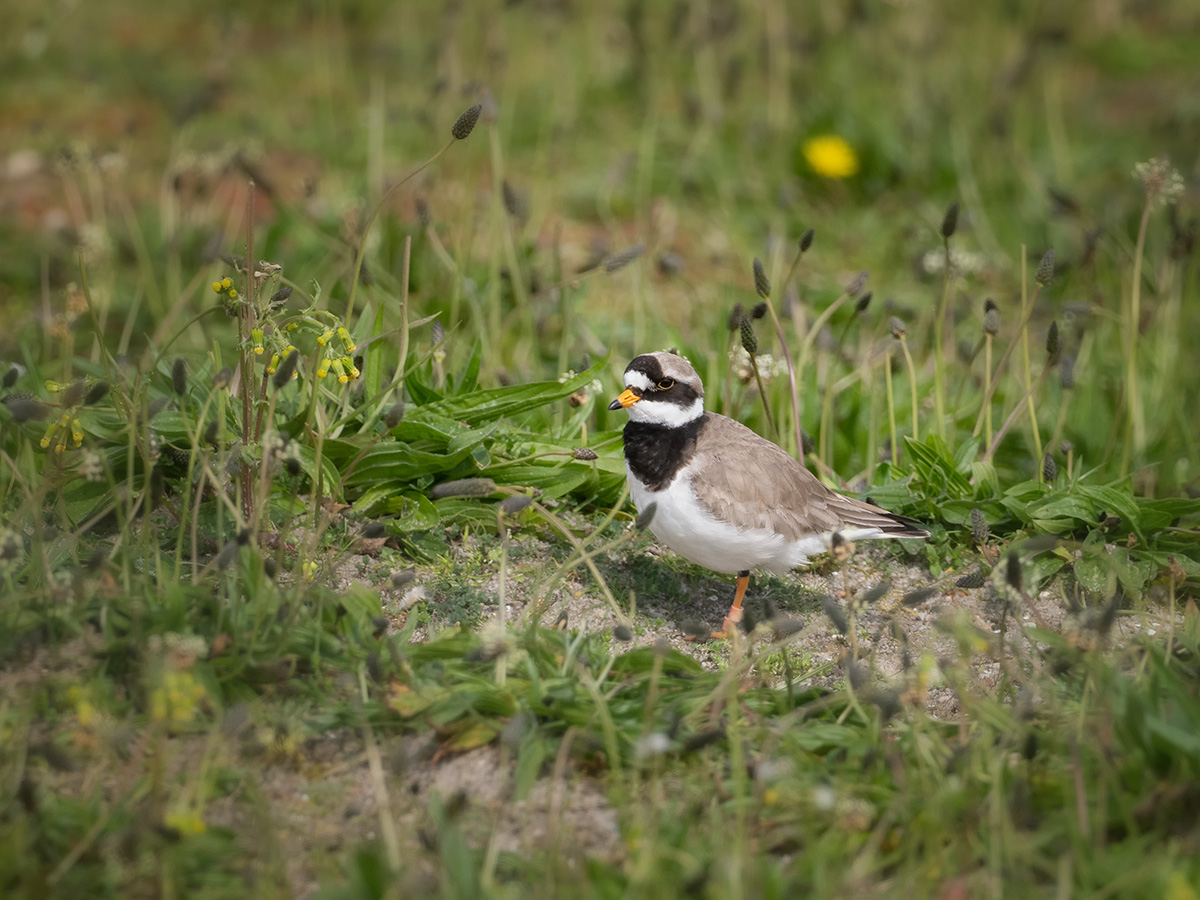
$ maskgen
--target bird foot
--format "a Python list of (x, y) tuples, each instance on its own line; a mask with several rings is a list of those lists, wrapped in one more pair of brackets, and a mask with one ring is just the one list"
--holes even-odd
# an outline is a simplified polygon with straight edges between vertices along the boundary
[[(743, 611), (741, 607), (735, 607), (730, 610), (728, 615), (724, 618), (721, 631), (712, 631), (707, 639), (716, 640), (722, 640), (731, 638), (742, 618)], [(691, 635), (684, 639), (690, 642), (694, 642), (706, 639), (702, 636)]]

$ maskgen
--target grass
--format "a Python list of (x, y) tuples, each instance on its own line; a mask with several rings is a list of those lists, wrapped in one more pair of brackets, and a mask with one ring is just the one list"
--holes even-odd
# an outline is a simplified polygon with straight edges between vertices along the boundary
[[(1187, 3), (1097, 18), (1090, 6), (823, 9), (797, 20), (778, 2), (646, 9), (364, 3), (316, 7), (12, 8), (3, 56), (0, 299), (9, 321), (0, 341), (0, 890), (7, 896), (761, 896), (1196, 896), (1200, 531), (1190, 336), (1197, 322), (1192, 109), (1185, 104), (1196, 23)], [(774, 436), (830, 483), (931, 524), (929, 541), (751, 587), (757, 629), (726, 646), (684, 646), (670, 638), (732, 585), (673, 558), (650, 558), (625, 499), (618, 417), (605, 409), (628, 357), (669, 344), (687, 353), (708, 385), (707, 404)], [(804, 161), (805, 140), (838, 134), (858, 156), (852, 178), (824, 178)]]

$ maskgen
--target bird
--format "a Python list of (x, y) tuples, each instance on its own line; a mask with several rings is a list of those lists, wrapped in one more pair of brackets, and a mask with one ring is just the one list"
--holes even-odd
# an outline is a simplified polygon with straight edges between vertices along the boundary
[(862, 538), (927, 538), (928, 532), (915, 520), (832, 491), (788, 452), (734, 419), (704, 409), (704, 383), (688, 360), (673, 352), (663, 351), (637, 355), (624, 370), (624, 390), (607, 409), (625, 409), (630, 417), (623, 433), (627, 477), (632, 501), (658, 541), (683, 558), (716, 572), (737, 575), (736, 596), (716, 638), (729, 637), (739, 624), (751, 569), (780, 574), (807, 563), (810, 557)]

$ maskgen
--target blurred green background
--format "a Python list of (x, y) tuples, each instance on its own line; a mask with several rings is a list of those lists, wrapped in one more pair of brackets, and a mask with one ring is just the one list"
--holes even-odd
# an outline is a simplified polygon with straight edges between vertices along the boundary
[[(1081, 357), (1078, 378), (1094, 391), (1075, 405), (1077, 443), (1101, 458), (1121, 430), (1123, 316), (1144, 193), (1131, 172), (1137, 162), (1166, 154), (1193, 184), (1200, 131), (1200, 8), (1189, 2), (905, 2), (787, 3), (777, 0), (596, 4), (577, 2), (46, 3), (9, 0), (0, 16), (0, 302), (9, 313), (0, 358), (32, 354), (78, 278), (78, 249), (111, 313), (108, 338), (134, 350), (228, 268), (214, 259), (244, 249), (246, 182), (257, 182), (258, 256), (282, 263), (298, 285), (318, 279), (334, 309), (345, 300), (362, 221), (386, 188), (438, 149), (462, 109), (482, 101), (488, 125), (389, 197), (368, 252), (368, 270), (398, 278), (403, 236), (415, 235), (412, 283), (417, 313), (440, 313), (450, 335), (451, 363), (482, 339), (486, 376), (543, 377), (611, 350), (614, 375), (636, 352), (677, 343), (700, 358), (707, 379), (726, 378), (724, 323), (734, 301), (753, 302), (750, 260), (761, 256), (776, 284), (788, 268), (798, 235), (811, 226), (818, 236), (795, 281), (795, 299), (815, 315), (862, 269), (871, 272), (873, 338), (884, 339), (889, 315), (904, 317), (921, 361), (941, 288), (939, 223), (951, 201), (963, 205), (955, 247), (963, 269), (951, 305), (964, 355), (977, 341), (984, 297), (995, 297), (1009, 329), (1016, 323), (1023, 245), (1032, 265), (1051, 246), (1058, 260), (1055, 288), (1042, 296), (1033, 332), (1058, 317), (1079, 351), (1087, 327), (1102, 335)], [(1151, 436), (1118, 475), (1152, 466), (1137, 487), (1153, 493), (1193, 482), (1199, 431), (1178, 388), (1197, 373), (1178, 337), (1196, 328), (1193, 201), (1190, 197), (1149, 217), (1141, 327), (1160, 334), (1140, 349)], [(570, 323), (547, 287), (636, 241), (648, 251), (631, 273), (587, 282)], [(843, 138), (858, 160), (850, 178), (823, 177), (805, 157), (804, 142), (820, 134)], [(855, 446), (840, 449), (836, 467), (857, 471), (865, 462)], [(443, 254), (430, 247), (423, 220), (441, 240)], [(514, 295), (512, 263), (523, 273)], [(449, 256), (467, 278), (452, 278)]]

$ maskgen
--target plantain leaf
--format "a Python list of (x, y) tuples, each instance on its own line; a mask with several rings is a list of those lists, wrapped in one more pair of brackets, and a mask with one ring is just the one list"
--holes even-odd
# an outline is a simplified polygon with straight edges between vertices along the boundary
[(1094, 502), (1098, 508), (1097, 515), (1102, 511), (1108, 514), (1115, 514), (1121, 517), (1124, 525), (1128, 526), (1144, 544), (1145, 537), (1138, 505), (1131, 493), (1109, 486), (1078, 484), (1074, 486), (1074, 491)]
[[(317, 469), (315, 449), (307, 444), (297, 443), (296, 447), (301, 466), (311, 482), (315, 485), (317, 480)], [(322, 457), (322, 490), (328, 492), (337, 491), (341, 479), (338, 471), (332, 460), (327, 456)], [(340, 500), (340, 492), (333, 497)]]
[(492, 722), (485, 720), (478, 720), (469, 723), (459, 729), (447, 740), (442, 745), (443, 749), (458, 752), (463, 752), (480, 747), (492, 742), (499, 734), (500, 728)]
[(378, 444), (366, 453), (347, 480), (347, 486), (358, 486), (380, 481), (411, 482), (423, 476), (434, 475), (451, 470), (470, 456), (475, 445), (460, 446), (454, 453), (418, 450), (406, 442), (394, 441)]
[(905, 438), (905, 444), (913, 459), (913, 467), (919, 479), (936, 494), (947, 494), (954, 500), (970, 495), (972, 489), (970, 484), (942, 439), (936, 435), (931, 435), (923, 441), (915, 441), (910, 438)]
[(469, 425), (476, 425), (519, 413), (550, 402), (566, 398), (598, 377), (607, 368), (607, 357), (590, 368), (563, 382), (549, 381), (503, 387), (445, 399), (422, 406), (411, 414), (416, 421), (427, 421), (430, 416), (446, 417)]

